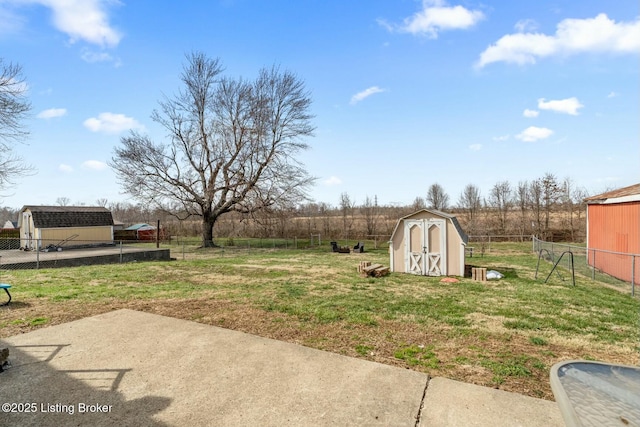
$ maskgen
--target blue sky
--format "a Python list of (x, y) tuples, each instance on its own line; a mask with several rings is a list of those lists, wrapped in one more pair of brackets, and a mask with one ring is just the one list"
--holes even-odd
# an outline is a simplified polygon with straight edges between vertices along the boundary
[(164, 133), (149, 117), (164, 95), (176, 94), (185, 54), (198, 50), (222, 60), (228, 76), (254, 78), (260, 68), (277, 64), (302, 77), (312, 95), (315, 136), (308, 141), (312, 148), (300, 157), (317, 181), (310, 197), (336, 206), (343, 191), (359, 204), (376, 194), (380, 204), (409, 204), (437, 181), (455, 202), (466, 184), (477, 184), (484, 197), (498, 181), (534, 180), (551, 171), (560, 179), (569, 178), (592, 193), (640, 182), (640, 12), (637, 0), (601, 1), (586, 0), (524, 1), (490, 0), (380, 0), (358, 1), (331, 0), (271, 1), (232, 0), (180, 2), (157, 0), (0, 0), (0, 58), (22, 65), (34, 113), (26, 124), (32, 135), (14, 150), (36, 169), (36, 174), (18, 180), (17, 185), (4, 190), (0, 205), (18, 208), (26, 204), (54, 204), (59, 197), (90, 205), (98, 199), (136, 202), (120, 192), (114, 172), (107, 166), (120, 139), (132, 129), (148, 133), (155, 141), (164, 138)]

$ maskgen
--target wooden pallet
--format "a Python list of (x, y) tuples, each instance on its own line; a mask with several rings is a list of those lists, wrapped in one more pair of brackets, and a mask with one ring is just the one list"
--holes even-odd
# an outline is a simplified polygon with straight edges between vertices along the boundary
[(368, 261), (361, 261), (358, 267), (358, 271), (362, 277), (382, 277), (388, 275), (390, 271), (389, 267), (385, 267), (381, 264), (372, 264)]

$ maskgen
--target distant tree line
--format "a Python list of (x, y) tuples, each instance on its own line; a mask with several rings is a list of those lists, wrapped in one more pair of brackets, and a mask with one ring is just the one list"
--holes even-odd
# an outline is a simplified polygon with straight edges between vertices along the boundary
[(519, 236), (524, 239), (534, 235), (547, 240), (581, 242), (585, 236), (586, 207), (583, 200), (589, 195), (585, 188), (577, 186), (570, 178), (559, 180), (553, 173), (546, 173), (540, 178), (515, 184), (505, 180), (495, 183), (485, 196), (475, 184), (466, 185), (455, 203), (451, 203), (451, 198), (440, 184), (435, 183), (428, 187), (424, 197), (418, 196), (411, 205), (399, 206), (380, 205), (376, 196), (368, 196), (360, 203), (347, 193), (340, 194), (337, 206), (322, 202), (311, 202), (274, 210), (264, 210), (257, 216), (230, 216), (218, 224), (218, 234), (260, 237), (287, 237), (320, 234), (329, 239), (384, 239), (390, 236), (399, 218), (423, 208), (433, 209), (455, 214), (466, 233), (479, 239), (483, 236)]
[[(466, 185), (454, 204), (442, 185), (435, 183), (427, 188), (424, 197), (417, 197), (412, 204), (401, 206), (380, 205), (376, 195), (368, 196), (359, 204), (354, 197), (345, 192), (340, 193), (337, 206), (322, 202), (293, 203), (259, 211), (251, 214), (231, 213), (217, 222), (215, 231), (217, 236), (245, 237), (302, 237), (320, 233), (324, 239), (346, 239), (350, 240), (369, 239), (385, 240), (390, 236), (399, 218), (423, 208), (433, 209), (455, 214), (466, 233), (479, 239), (483, 236), (520, 236), (525, 239), (532, 235), (548, 240), (581, 242), (585, 236), (586, 207), (583, 200), (590, 194), (583, 187), (579, 187), (569, 178), (560, 181), (553, 173), (546, 173), (540, 178), (515, 184), (505, 180), (495, 183), (485, 196), (475, 184)], [(146, 211), (143, 216), (152, 217), (164, 215), (164, 223), (169, 225), (171, 235), (198, 235), (198, 221), (187, 219), (178, 221), (165, 213)], [(130, 205), (109, 205), (117, 218), (136, 217), (136, 208)]]
[[(454, 203), (441, 185), (437, 183), (431, 184), (426, 190), (424, 197), (417, 196), (412, 204), (401, 206), (379, 205), (377, 195), (367, 196), (359, 203), (346, 192), (340, 193), (337, 205), (321, 202), (288, 203), (250, 213), (232, 212), (218, 220), (214, 232), (219, 237), (295, 237), (306, 238), (312, 234), (320, 234), (323, 239), (344, 239), (353, 240), (370, 239), (385, 240), (390, 236), (398, 219), (417, 210), (427, 208), (455, 214), (466, 233), (477, 238), (484, 236), (520, 236), (524, 238), (534, 235), (547, 240), (580, 242), (585, 238), (586, 207), (583, 200), (590, 194), (582, 187), (578, 186), (569, 178), (559, 180), (553, 173), (546, 173), (540, 178), (515, 184), (505, 180), (495, 183), (485, 196), (475, 183), (466, 185)], [(143, 222), (154, 224), (159, 219), (168, 234), (175, 236), (198, 236), (201, 232), (201, 220), (196, 217), (192, 218), (185, 212), (168, 212), (164, 209), (155, 209), (140, 203), (114, 202), (110, 203), (105, 199), (97, 199), (94, 205), (107, 207), (112, 212), (114, 219), (127, 225)], [(0, 207), (0, 221), (17, 220), (18, 210)], [(59, 197), (55, 202), (64, 207), (72, 204), (68, 197)]]
[(587, 189), (576, 185), (570, 177), (560, 181), (553, 173), (545, 173), (542, 177), (529, 181), (520, 181), (514, 184), (506, 180), (495, 183), (486, 195), (482, 195), (478, 186), (474, 184), (466, 184), (454, 205), (450, 204), (448, 195), (440, 185), (434, 182), (428, 189), (425, 199), (418, 197), (414, 202), (414, 209), (425, 207), (455, 213), (469, 235), (535, 235), (541, 238), (568, 241), (576, 241), (584, 239), (585, 221), (585, 209), (584, 200), (588, 195)]

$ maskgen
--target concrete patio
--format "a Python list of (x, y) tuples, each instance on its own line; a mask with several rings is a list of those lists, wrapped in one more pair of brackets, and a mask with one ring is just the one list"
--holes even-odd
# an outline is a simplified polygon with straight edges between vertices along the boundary
[(564, 425), (556, 403), (441, 378), (431, 378), (425, 374), (188, 321), (128, 310), (120, 310), (0, 340), (0, 347), (9, 347), (11, 367), (0, 373), (0, 403), (4, 404), (0, 425), (24, 426), (63, 425), (98, 426), (308, 426), (477, 426), (498, 427), (531, 426), (550, 427)]

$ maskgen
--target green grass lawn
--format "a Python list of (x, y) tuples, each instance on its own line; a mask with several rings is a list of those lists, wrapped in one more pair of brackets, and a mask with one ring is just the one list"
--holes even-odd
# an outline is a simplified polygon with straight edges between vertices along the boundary
[(387, 248), (360, 254), (332, 254), (327, 246), (293, 250), (245, 249), (241, 250), (199, 249), (177, 245), (171, 251), (177, 261), (2, 272), (2, 281), (13, 283), (14, 303), (0, 310), (0, 338), (115, 309), (132, 308), (216, 325), (375, 361), (415, 369), (437, 375), (510, 390), (537, 397), (552, 398), (547, 378), (551, 364), (568, 359), (591, 359), (630, 364), (639, 364), (640, 299), (629, 296), (629, 285), (613, 285), (577, 275), (575, 288), (570, 281), (568, 272), (563, 271), (564, 282), (555, 274), (544, 284), (552, 265), (543, 263), (538, 280), (534, 279), (537, 259), (529, 243), (493, 243), (489, 252), (466, 260), (470, 264), (500, 271), (506, 276), (499, 281), (477, 282), (464, 278), (458, 283), (441, 283), (439, 278), (395, 273), (383, 278), (361, 278), (355, 270), (361, 260), (389, 265)]

